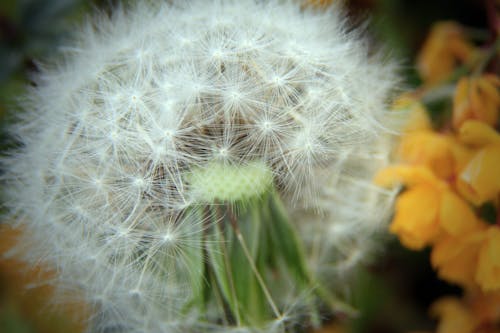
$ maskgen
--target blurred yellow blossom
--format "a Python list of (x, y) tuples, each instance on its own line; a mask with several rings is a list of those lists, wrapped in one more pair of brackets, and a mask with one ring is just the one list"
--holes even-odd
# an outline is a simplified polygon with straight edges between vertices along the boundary
[(458, 298), (452, 297), (446, 297), (440, 299), (433, 304), (430, 311), (432, 316), (439, 318), (439, 322), (436, 333), (472, 333), (479, 323), (479, 321), (470, 311), (468, 307), (461, 302)]
[(434, 132), (426, 130), (427, 131), (419, 131), (407, 134), (402, 139), (398, 151), (398, 156), (403, 162), (413, 164), (427, 166), (440, 178), (445, 179), (452, 177), (455, 171), (455, 160), (452, 149), (453, 142), (450, 137)]
[(399, 161), (406, 164), (426, 166), (431, 169), (433, 173), (442, 179), (453, 181), (471, 157), (472, 151), (450, 134), (439, 133), (432, 130), (431, 123), (426, 109), (416, 98), (408, 94), (404, 94), (395, 101), (392, 108), (397, 111), (403, 110), (409, 112), (407, 123), (397, 151), (397, 157)]
[(465, 233), (455, 236), (448, 236), (440, 238), (434, 245), (431, 254), (431, 261), (432, 265), (438, 272), (439, 277), (450, 282), (458, 284), (467, 287), (471, 287), (475, 286), (475, 278), (479, 253), (484, 237), (484, 226), (482, 225), (473, 232)]
[[(405, 247), (416, 250), (431, 246), (431, 263), (441, 279), (464, 287), (464, 298), (449, 297), (440, 299), (431, 306), (431, 314), (440, 320), (435, 333), (500, 333), (500, 219), (498, 212), (500, 205), (500, 135), (498, 128), (500, 117), (500, 76), (484, 72), (495, 68), (500, 40), (490, 43), (477, 48), (468, 40), (464, 28), (455, 22), (441, 22), (434, 25), (417, 58), (417, 66), (424, 83), (414, 92), (403, 94), (393, 104), (394, 111), (407, 111), (406, 115), (409, 120), (402, 132), (401, 141), (396, 152), (397, 165), (381, 170), (374, 179), (377, 184), (383, 186), (405, 186), (397, 199), (394, 217), (389, 229)], [(441, 128), (435, 130), (423, 103), (431, 103), (436, 101), (452, 103), (453, 110)], [(489, 6), (492, 21), (500, 22), (494, 8)], [(442, 108), (440, 115), (447, 115)]]
[(438, 240), (434, 245), (431, 256), (432, 265), (437, 269), (440, 277), (445, 280), (456, 283), (468, 288), (474, 288), (478, 287), (483, 291), (500, 291), (500, 228), (495, 225), (489, 226), (485, 223), (481, 223), (475, 231), (461, 234), (457, 236), (446, 236)]
[(439, 192), (433, 187), (426, 185), (420, 185), (401, 194), (396, 204), (396, 214), (390, 227), (390, 232), (398, 235), (401, 242), (407, 247), (413, 249), (420, 249), (429, 244), (439, 235), (440, 227), (437, 219), (439, 208)]
[(406, 164), (424, 166), (430, 169), (436, 176), (453, 184), (458, 176), (469, 162), (474, 154), (474, 150), (463, 143), (452, 135), (439, 133), (428, 130), (422, 130), (409, 133), (403, 136), (399, 145), (397, 155), (400, 161)]
[(454, 297), (444, 297), (436, 301), (431, 307), (431, 315), (440, 319), (436, 333), (500, 333), (499, 318), (500, 320), (500, 293), (483, 293), (474, 291), (468, 293), (461, 299)]
[(461, 26), (453, 22), (446, 21), (435, 24), (432, 28), (429, 36), (425, 42), (418, 56), (417, 63), (417, 67), (422, 78), (428, 84), (433, 84), (438, 83), (449, 77), (457, 65), (469, 62), (473, 58), (474, 52), (474, 46), (466, 40)]
[(455, 128), (459, 128), (466, 120), (473, 119), (479, 120), (493, 126), (497, 123), (499, 114), (500, 102), (500, 95), (498, 89), (500, 85), (500, 78), (492, 74), (484, 74), (477, 77), (462, 77), (457, 84), (453, 100), (453, 114), (452, 123)]
[(458, 235), (474, 230), (478, 223), (474, 213), (467, 203), (452, 191), (447, 183), (439, 179), (427, 168), (420, 166), (395, 166), (384, 169), (377, 175), (375, 182), (383, 186), (395, 185), (399, 182), (405, 184), (408, 188), (399, 197), (396, 203), (395, 215), (389, 230), (398, 236), (403, 245), (411, 249), (420, 249), (435, 242), (442, 235)]
[(500, 173), (499, 169), (500, 165), (500, 145), (492, 145), (479, 150), (460, 175), (459, 180), (457, 184), (461, 194), (470, 201), (477, 205), (481, 205), (485, 202), (492, 200), (498, 200), (498, 195), (500, 191)]
[(422, 184), (431, 184), (440, 189), (445, 189), (448, 185), (439, 179), (427, 168), (422, 166), (400, 165), (391, 166), (381, 170), (376, 176), (374, 181), (379, 185), (385, 187), (393, 187), (403, 183), (409, 187)]
[(461, 126), (458, 133), (460, 141), (466, 144), (473, 146), (479, 147), (484, 146), (490, 144), (500, 144), (500, 134), (491, 127), (487, 125), (482, 122), (474, 120), (468, 120)]
[(457, 187), (461, 195), (474, 204), (479, 205), (492, 200), (497, 202), (500, 191), (500, 174), (499, 170), (500, 162), (500, 135), (487, 125), (478, 121), (466, 121), (459, 130), (459, 138), (465, 143), (478, 148), (474, 154), (465, 166), (459, 176), (457, 182)]
[(480, 224), (474, 212), (467, 202), (450, 189), (442, 192), (441, 196), (439, 222), (444, 231), (449, 235), (456, 236), (476, 230)]

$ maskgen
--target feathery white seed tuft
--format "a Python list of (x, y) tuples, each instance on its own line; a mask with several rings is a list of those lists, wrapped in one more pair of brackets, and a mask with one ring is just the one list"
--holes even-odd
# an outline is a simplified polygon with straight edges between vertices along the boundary
[[(287, 214), (303, 245), (308, 269), (316, 282), (329, 284), (331, 280), (352, 270), (372, 246), (369, 240), (384, 225), (394, 194), (370, 184), (374, 173), (386, 164), (391, 147), (390, 130), (383, 126), (393, 122), (385, 104), (397, 81), (392, 64), (370, 54), (358, 32), (347, 32), (340, 6), (321, 12), (301, 8), (295, 1), (217, 0), (165, 1), (154, 5), (141, 2), (131, 9), (118, 9), (111, 19), (101, 18), (85, 27), (77, 34), (78, 42), (66, 51), (62, 64), (44, 70), (28, 96), (17, 124), (11, 129), (23, 146), (3, 159), (10, 211), (25, 230), (25, 242), (31, 247), (26, 260), (47, 262), (60, 273), (55, 285), (79, 289), (96, 309), (92, 329), (96, 331), (145, 332), (190, 332), (194, 331), (233, 332), (291, 332), (295, 322), (310, 310), (310, 292), (298, 286), (294, 278), (285, 276), (268, 291), (253, 270), (252, 277), (267, 301), (267, 321), (251, 328), (253, 319), (240, 314), (220, 279), (220, 294), (202, 300), (203, 286), (218, 277), (219, 251), (231, 242), (227, 235), (216, 230), (229, 216), (211, 216), (225, 203), (252, 200), (273, 191), (288, 208)], [(256, 251), (251, 239), (245, 240), (249, 243), (247, 257)], [(213, 268), (209, 275), (204, 268), (207, 261)], [(227, 307), (237, 309), (227, 319)], [(206, 312), (192, 303), (205, 303)]]

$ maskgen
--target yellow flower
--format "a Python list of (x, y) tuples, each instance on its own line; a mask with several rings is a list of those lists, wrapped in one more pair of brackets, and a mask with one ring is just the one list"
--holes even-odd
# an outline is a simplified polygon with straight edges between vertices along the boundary
[(398, 150), (398, 156), (403, 162), (411, 164), (426, 166), (432, 170), (437, 176), (443, 179), (449, 179), (454, 175), (455, 169), (455, 161), (452, 149), (452, 140), (450, 137), (430, 131), (418, 131), (412, 133), (406, 134), (401, 140)]
[(476, 230), (468, 233), (462, 233), (457, 236), (445, 236), (439, 239), (434, 245), (431, 255), (431, 262), (434, 268), (438, 269), (438, 275), (443, 279), (470, 288), (478, 286), (482, 291), (500, 291), (500, 228), (495, 225), (489, 226), (485, 223), (478, 225)]
[(487, 125), (482, 122), (475, 120), (468, 120), (460, 127), (458, 135), (461, 142), (465, 144), (477, 147), (480, 147), (491, 144), (500, 144), (500, 135), (491, 127)]
[(395, 216), (389, 228), (390, 232), (396, 234), (404, 246), (417, 250), (434, 243), (442, 235), (458, 235), (472, 231), (477, 227), (478, 222), (474, 213), (466, 202), (464, 201), (450, 189), (447, 183), (439, 179), (427, 168), (420, 166), (393, 166), (383, 170), (375, 177), (375, 182), (382, 186), (393, 186), (399, 182), (405, 184), (408, 189), (397, 198)]
[(440, 299), (433, 304), (430, 311), (432, 316), (440, 318), (436, 333), (472, 333), (479, 324), (479, 320), (471, 313), (470, 309), (457, 298), (453, 297), (446, 297)]
[(423, 130), (405, 134), (401, 140), (398, 149), (398, 157), (400, 161), (406, 164), (424, 166), (430, 169), (436, 176), (453, 184), (458, 176), (462, 171), (470, 160), (474, 153), (474, 150), (461, 143), (456, 137), (427, 130)]
[(458, 284), (470, 288), (475, 286), (475, 278), (480, 249), (484, 240), (484, 225), (481, 225), (476, 231), (468, 233), (461, 234), (455, 237), (451, 236), (446, 236), (439, 239), (434, 245), (431, 254), (431, 262), (433, 267), (437, 270), (439, 277), (450, 282)]
[(479, 77), (462, 77), (457, 84), (453, 100), (453, 117), (452, 121), (455, 128), (459, 128), (464, 122), (470, 119), (476, 119), (493, 126), (497, 123), (499, 114), (500, 102), (500, 95), (498, 89), (500, 85), (500, 77), (490, 74), (484, 74)]
[(421, 184), (431, 184), (441, 189), (447, 188), (447, 184), (435, 176), (430, 169), (423, 166), (397, 165), (395, 166), (391, 166), (381, 170), (376, 176), (374, 181), (379, 185), (385, 187), (393, 187), (403, 183), (409, 187), (412, 187)]
[(439, 210), (439, 192), (431, 186), (424, 185), (420, 185), (401, 194), (398, 199), (396, 205), (396, 213), (389, 229), (391, 233), (398, 235), (402, 244), (411, 249), (421, 249), (433, 241), (439, 234), (440, 229), (437, 218)]
[(429, 168), (440, 178), (448, 181), (453, 182), (466, 163), (471, 158), (472, 151), (454, 137), (450, 135), (434, 132), (431, 127), (431, 122), (424, 107), (412, 95), (404, 94), (394, 102), (393, 109), (397, 111), (403, 110), (409, 112), (409, 120), (406, 125), (397, 153), (397, 158), (403, 163), (408, 164), (425, 166)]
[(474, 212), (466, 201), (465, 201), (453, 191), (450, 188), (442, 191), (441, 195), (439, 221), (440, 225), (447, 235), (456, 236), (471, 232), (477, 229), (481, 225)]
[(500, 173), (499, 169), (500, 165), (500, 145), (493, 146), (488, 146), (478, 151), (461, 174), (458, 183), (461, 194), (470, 201), (478, 205), (491, 200), (497, 200), (498, 194), (500, 191)]
[(479, 121), (475, 121), (469, 120), (463, 124), (459, 131), (459, 137), (461, 141), (477, 148), (476, 152), (469, 160), (461, 172), (457, 180), (457, 188), (462, 196), (474, 204), (479, 205), (491, 200), (497, 201), (500, 191), (500, 174), (499, 170), (500, 164), (500, 135), (487, 125)]
[(417, 60), (417, 66), (420, 74), (426, 83), (431, 84), (437, 83), (449, 77), (458, 63), (467, 63), (472, 59), (474, 52), (474, 46), (465, 40), (461, 26), (453, 22), (440, 22), (433, 26), (429, 36), (423, 46)]
[(444, 297), (436, 301), (431, 307), (430, 311), (432, 316), (440, 318), (436, 333), (500, 333), (500, 328), (498, 325), (500, 317), (500, 293), (482, 293), (474, 290), (469, 292), (461, 299), (454, 297)]

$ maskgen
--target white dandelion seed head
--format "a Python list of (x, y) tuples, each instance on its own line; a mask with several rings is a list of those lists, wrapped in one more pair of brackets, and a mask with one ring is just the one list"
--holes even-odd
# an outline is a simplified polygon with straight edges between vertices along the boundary
[[(88, 302), (100, 310), (94, 315), (107, 317), (93, 329), (133, 332), (250, 331), (246, 326), (228, 328), (217, 322), (221, 307), (210, 310), (203, 316), (195, 309), (187, 311), (184, 302), (196, 291), (190, 280), (204, 266), (191, 262), (196, 252), (203, 261), (202, 236), (208, 226), (201, 207), (208, 202), (233, 201), (255, 196), (272, 187), (278, 191), (305, 246), (311, 268), (323, 281), (354, 266), (369, 248), (368, 238), (382, 227), (394, 195), (371, 184), (373, 174), (387, 163), (391, 144), (387, 100), (398, 81), (394, 73), (395, 65), (370, 51), (357, 30), (348, 31), (339, 5), (322, 12), (305, 9), (293, 1), (221, 0), (213, 1), (192, 0), (148, 4), (144, 1), (129, 9), (117, 9), (111, 19), (103, 17), (79, 31), (77, 43), (66, 51), (63, 62), (43, 70), (25, 102), (19, 121), (11, 129), (23, 146), (3, 159), (9, 210), (26, 232), (25, 241), (31, 245), (27, 260), (46, 262), (58, 269), (58, 285), (81, 289)], [(286, 329), (285, 320), (277, 318), (262, 331), (280, 332)], [(298, 299), (302, 296), (289, 291), (285, 299)]]

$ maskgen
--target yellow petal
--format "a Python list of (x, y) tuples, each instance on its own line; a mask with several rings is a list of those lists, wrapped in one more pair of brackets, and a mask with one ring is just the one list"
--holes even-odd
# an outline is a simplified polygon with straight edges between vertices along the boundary
[(440, 192), (431, 186), (425, 185), (419, 185), (401, 194), (396, 203), (396, 211), (394, 219), (389, 229), (391, 233), (395, 234), (399, 237), (402, 244), (411, 249), (420, 249), (430, 244), (438, 235), (440, 230), (438, 222), (438, 217), (440, 197)]
[(496, 104), (500, 104), (500, 95), (497, 88), (500, 86), (500, 80), (498, 76), (491, 74), (483, 74), (478, 80), (478, 89), (481, 90), (483, 96), (487, 99), (491, 101)]
[(485, 235), (483, 226), (478, 226), (477, 230), (467, 234), (463, 234), (458, 237), (445, 236), (436, 241), (431, 252), (431, 262), (433, 267), (437, 269), (439, 277), (450, 282), (469, 287), (475, 285), (474, 280), (474, 276), (476, 272), (478, 256), (480, 248)]
[(486, 238), (481, 247), (479, 254), (479, 258), (476, 276), (476, 281), (484, 291), (500, 291), (500, 227), (496, 226), (491, 226), (488, 231)]
[(470, 145), (479, 146), (483, 146), (487, 144), (500, 144), (500, 136), (492, 127), (488, 125), (483, 122), (476, 120), (468, 120), (461, 126), (458, 133), (460, 141), (466, 144)]
[(452, 191), (443, 191), (441, 197), (441, 201), (439, 218), (439, 222), (442, 228), (448, 233), (453, 236), (458, 236), (465, 233), (471, 232), (477, 228), (478, 221), (474, 212), (466, 202)]
[(459, 128), (462, 123), (468, 119), (473, 118), (473, 112), (470, 101), (470, 97), (471, 85), (470, 81), (468, 77), (462, 77), (457, 83), (453, 99), (453, 114), (452, 121), (454, 128)]
[(477, 325), (479, 324), (477, 320), (471, 312), (469, 308), (458, 299), (453, 297), (448, 297), (440, 299), (433, 304), (430, 311), (432, 316), (440, 318), (436, 333), (473, 333)]
[(455, 170), (455, 163), (452, 148), (452, 141), (447, 137), (438, 133), (427, 131), (417, 131), (404, 136), (399, 146), (398, 155), (401, 160), (406, 163), (426, 166), (430, 168), (439, 178), (444, 179), (450, 178), (453, 174)]
[(499, 79), (493, 75), (486, 74), (479, 77), (462, 77), (457, 84), (453, 100), (453, 124), (454, 128), (460, 128), (465, 121), (475, 119), (493, 126), (497, 123), (499, 115), (500, 101), (500, 95), (498, 91)]
[(429, 169), (423, 166), (414, 166), (401, 165), (397, 166), (391, 166), (381, 170), (376, 176), (374, 180), (379, 186), (388, 187), (392, 187), (400, 184), (404, 184), (409, 187), (412, 187), (419, 184), (431, 184), (437, 188), (443, 189), (447, 187), (447, 185), (436, 177)]
[(479, 205), (490, 200), (494, 200), (500, 192), (500, 145), (489, 145), (478, 151), (461, 173), (459, 178), (457, 181), (457, 187), (461, 194), (467, 199), (477, 205)]
[(464, 144), (455, 137), (449, 137), (450, 145), (450, 149), (452, 153), (455, 166), (453, 174), (454, 179), (458, 177), (458, 176), (476, 153), (475, 149), (471, 147)]

